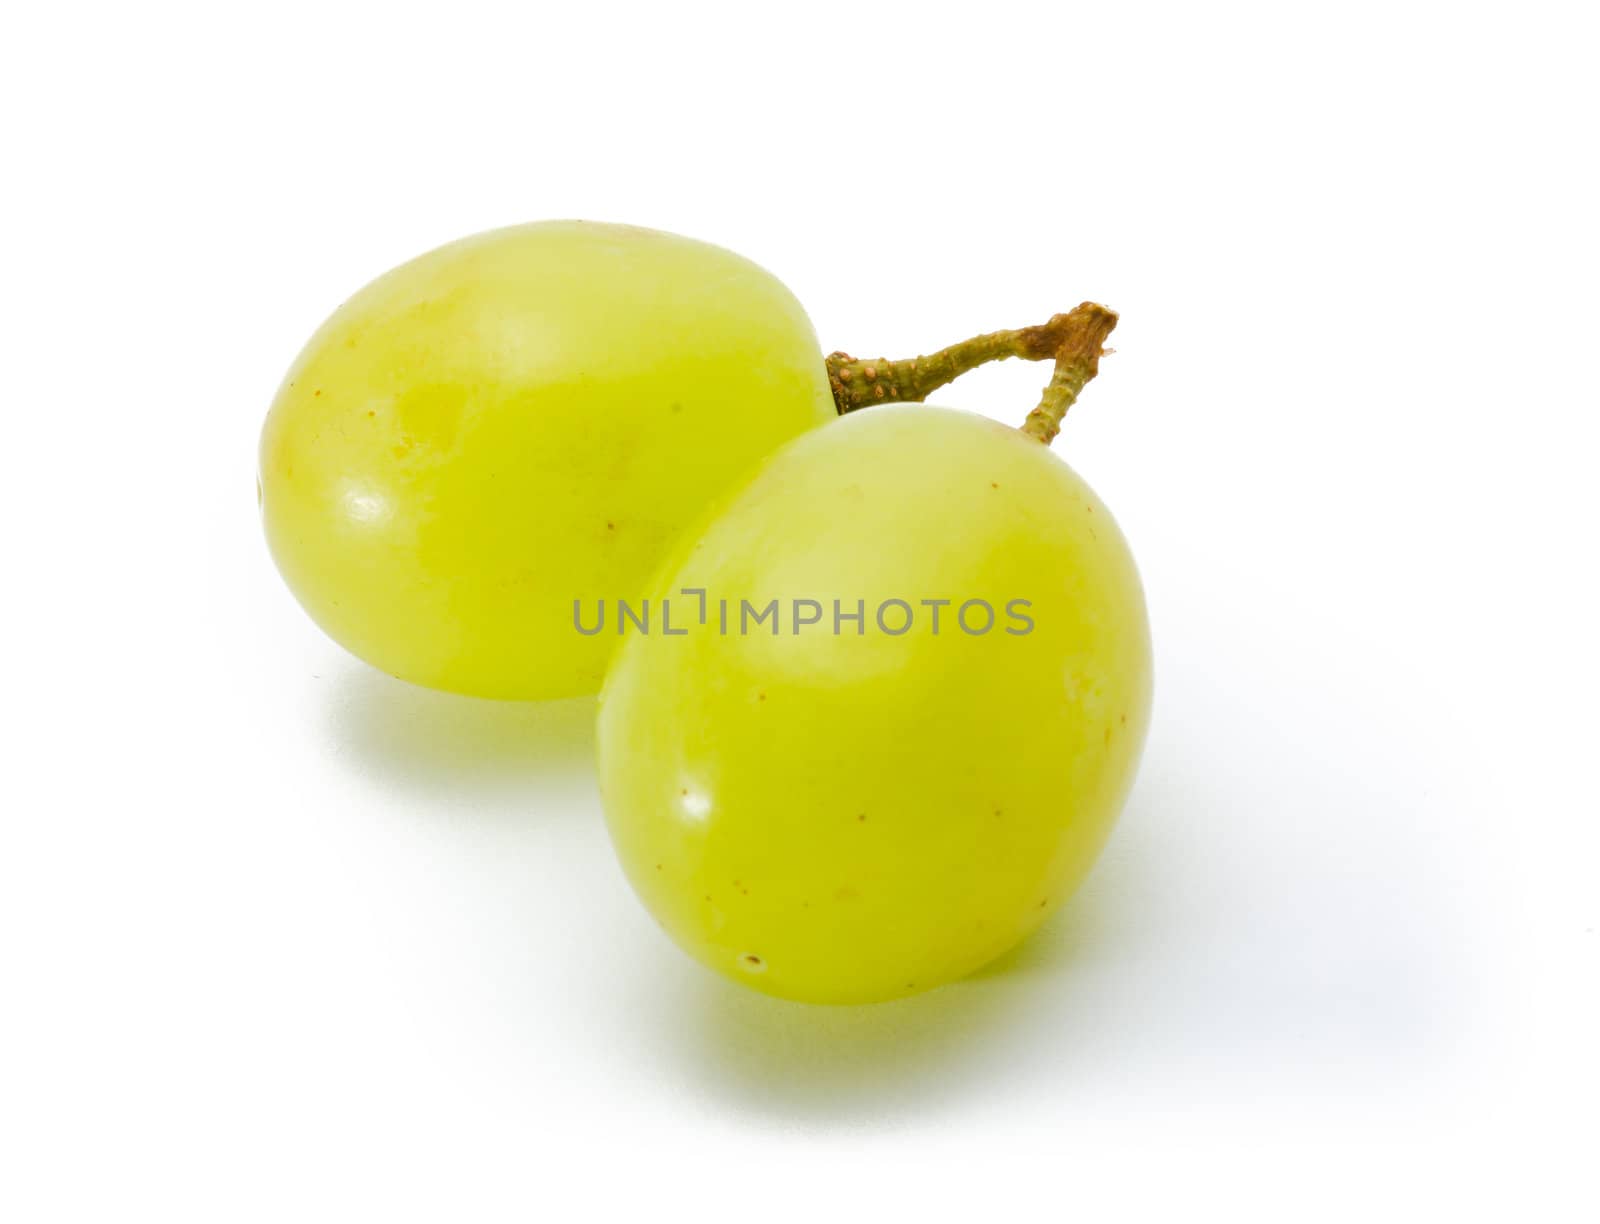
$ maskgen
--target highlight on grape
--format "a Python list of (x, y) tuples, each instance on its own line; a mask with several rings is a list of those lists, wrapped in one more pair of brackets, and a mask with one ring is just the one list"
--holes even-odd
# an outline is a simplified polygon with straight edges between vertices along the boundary
[(573, 626), (581, 635), (593, 637), (606, 631), (610, 606), (612, 632), (681, 637), (698, 628), (712, 629), (721, 636), (761, 633), (799, 635), (804, 632), (865, 635), (871, 625), (887, 636), (900, 637), (916, 629), (937, 635), (955, 625), (967, 636), (985, 636), (996, 629), (1010, 636), (1027, 636), (1035, 628), (1030, 598), (1012, 598), (1002, 602), (1003, 621), (993, 602), (982, 598), (889, 598), (872, 601), (831, 599), (831, 613), (825, 601), (809, 598), (755, 600), (722, 598), (710, 599), (705, 588), (681, 588), (677, 594), (695, 597), (695, 608), (674, 618), (672, 596), (657, 599), (652, 617), (652, 600), (594, 599), (591, 625), (582, 599), (573, 600)]

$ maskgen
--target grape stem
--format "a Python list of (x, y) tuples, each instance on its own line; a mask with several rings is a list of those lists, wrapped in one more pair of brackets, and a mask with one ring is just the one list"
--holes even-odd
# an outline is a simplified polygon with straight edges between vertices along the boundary
[(1050, 323), (1060, 323), (1054, 370), (1037, 406), (1031, 410), (1020, 429), (1048, 446), (1058, 433), (1064, 416), (1086, 384), (1097, 375), (1099, 358), (1105, 353), (1104, 343), (1118, 322), (1116, 313), (1095, 303), (1086, 302), (1064, 315), (1057, 315)]
[(842, 415), (875, 404), (922, 401), (934, 391), (982, 364), (1013, 357), (1036, 361), (1056, 358), (1064, 345), (1083, 330), (1082, 314), (1088, 304), (1036, 326), (995, 332), (974, 337), (927, 355), (893, 361), (883, 358), (858, 360), (843, 352), (834, 352), (824, 360), (838, 412)]
[(1087, 301), (1071, 311), (1055, 315), (1045, 324), (978, 335), (930, 354), (902, 360), (857, 359), (844, 352), (833, 352), (825, 360), (835, 404), (841, 415), (876, 404), (922, 401), (932, 392), (982, 364), (1014, 357), (1030, 360), (1055, 360), (1055, 370), (1037, 405), (1020, 428), (1047, 445), (1059, 431), (1061, 420), (1088, 381), (1096, 375), (1105, 340), (1116, 325), (1118, 315), (1104, 307)]

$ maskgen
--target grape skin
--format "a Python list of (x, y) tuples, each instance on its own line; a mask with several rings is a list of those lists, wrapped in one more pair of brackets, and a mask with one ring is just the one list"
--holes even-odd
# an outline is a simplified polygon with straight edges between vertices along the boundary
[(751, 262), (714, 246), (642, 228), (556, 221), (484, 233), (433, 251), (380, 277), (336, 311), (301, 352), (271, 407), (262, 433), (258, 489), (269, 547), (291, 590), (328, 635), (376, 667), (419, 684), (480, 696), (529, 699), (597, 691), (616, 637), (581, 638), (571, 630), (573, 600), (638, 598), (669, 543), (712, 497), (787, 440), (836, 417), (820, 349), (804, 310), (781, 283)]
[(1015, 429), (950, 409), (906, 406), (868, 409), (783, 447), (672, 553), (654, 590), (656, 601), (703, 587), (712, 597), (876, 603), (887, 597), (1032, 601), (1030, 634), (934, 632), (924, 616), (902, 637), (881, 633), (869, 617), (863, 632), (718, 634), (714, 624), (683, 637), (632, 634), (616, 658), (602, 695), (597, 742), (607, 823), (627, 875), (649, 910), (690, 954), (757, 990), (810, 1002), (868, 1002), (915, 993), (968, 974), (1026, 938), (1072, 891), (1097, 855), (1130, 786), (1147, 725), (1152, 674), (1144, 595), (1126, 542), (1105, 507), (1060, 458)]

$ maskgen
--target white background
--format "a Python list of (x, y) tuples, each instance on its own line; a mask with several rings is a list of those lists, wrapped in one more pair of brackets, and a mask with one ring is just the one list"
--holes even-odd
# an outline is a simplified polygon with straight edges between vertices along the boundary
[[(5, 762), (0, 843), (0, 1214), (9, 1219), (577, 1219), (609, 1203), (675, 1219), (942, 1214), (1052, 1218), (1426, 1218), (1472, 1206), (1543, 1220), (1594, 1218), (1597, 1068), (1597, 345), (1596, 32), (1589, 4), (1226, 3), (870, 6), (866, 5), (53, 5), (6, 17), (0, 40), (3, 164)], [(825, 347), (905, 355), (1098, 298), (1123, 312), (1116, 349), (1055, 444), (1118, 513), (1146, 575), (1158, 658), (1156, 717), (1139, 783), (1110, 849), (1081, 895), (1018, 955), (974, 980), (877, 1009), (810, 1009), (749, 995), (690, 964), (649, 922), (611, 861), (591, 774), (589, 705), (501, 706), (416, 691), (362, 667), (317, 633), (280, 583), (261, 542), (253, 492), (254, 436), (280, 375), (319, 320), (366, 279), (440, 242), (503, 223), (566, 215), (640, 223), (718, 241), (771, 268), (807, 304)], [(963, 379), (939, 400), (1020, 421), (1046, 372), (1012, 363)]]

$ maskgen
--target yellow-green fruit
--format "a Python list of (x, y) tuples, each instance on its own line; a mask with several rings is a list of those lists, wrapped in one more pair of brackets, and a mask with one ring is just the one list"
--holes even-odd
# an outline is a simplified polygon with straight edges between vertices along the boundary
[(260, 491), (268, 544), (292, 591), (322, 628), (356, 655), (402, 679), (462, 693), (505, 698), (555, 697), (597, 690), (616, 638), (574, 633), (574, 600), (637, 598), (672, 538), (714, 497), (775, 447), (836, 416), (817, 339), (800, 305), (778, 280), (747, 260), (714, 246), (644, 228), (560, 221), (481, 234), (433, 251), (382, 276), (345, 304), (324, 324), (295, 362), (267, 417), (260, 450)]
[[(1022, 432), (970, 414), (920, 406), (870, 408), (791, 443), (771, 457), (663, 567), (650, 634), (629, 633), (605, 683), (599, 719), (599, 765), (608, 826), (630, 881), (669, 935), (704, 963), (760, 991), (811, 1002), (864, 1002), (916, 993), (963, 976), (1014, 946), (1068, 896), (1094, 860), (1129, 790), (1145, 732), (1151, 688), (1149, 634), (1141, 587), (1126, 542), (1104, 506), (1067, 464)], [(744, 614), (778, 600), (778, 632)], [(668, 599), (675, 632), (660, 633), (660, 600)]]

